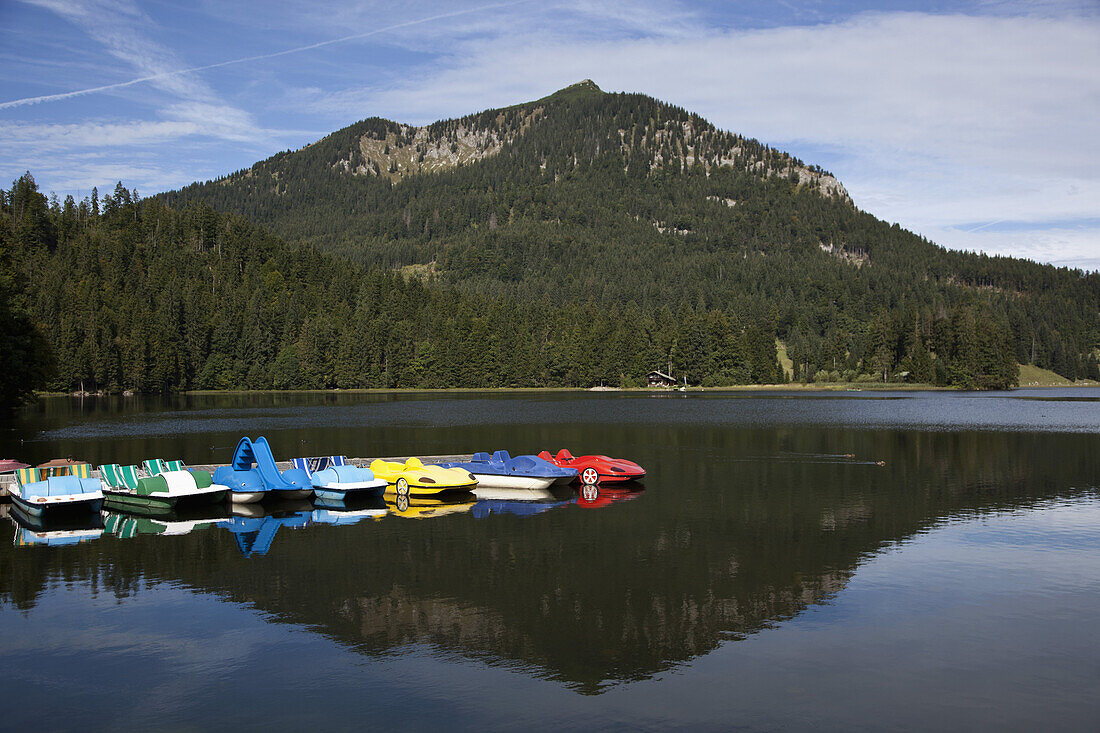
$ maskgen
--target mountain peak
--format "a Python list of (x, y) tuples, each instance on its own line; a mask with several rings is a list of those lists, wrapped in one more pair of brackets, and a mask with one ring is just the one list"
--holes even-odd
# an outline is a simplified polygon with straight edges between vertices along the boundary
[(585, 79), (581, 81), (563, 88), (545, 97), (538, 100), (538, 102), (557, 101), (571, 101), (583, 98), (595, 96), (600, 96), (604, 94), (603, 90), (591, 79)]

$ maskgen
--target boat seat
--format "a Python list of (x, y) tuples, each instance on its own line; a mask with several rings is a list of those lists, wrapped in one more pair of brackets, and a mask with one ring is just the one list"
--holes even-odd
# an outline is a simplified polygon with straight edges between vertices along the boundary
[(138, 467), (134, 465), (118, 466), (118, 476), (121, 478), (123, 487), (136, 491), (138, 488)]
[(124, 486), (119, 474), (120, 468), (119, 464), (106, 464), (100, 466), (99, 469), (102, 481), (110, 488), (120, 488)]
[(311, 478), (312, 486), (316, 488), (324, 488), (331, 485), (340, 484), (349, 484), (374, 480), (374, 475), (370, 469), (347, 465), (331, 466), (323, 471), (315, 473)]
[[(60, 496), (74, 494), (82, 494), (99, 488), (99, 480), (83, 479), (76, 476), (57, 476), (23, 487), (25, 497), (33, 497)], [(85, 481), (96, 484), (94, 488), (89, 485), (85, 485)]]
[(497, 450), (493, 455), (493, 460), (498, 461), (503, 463), (507, 463), (511, 458), (510, 454), (505, 450)]
[(478, 452), (473, 454), (472, 461), (477, 462), (489, 462), (491, 459), (490, 455), (486, 452)]
[(37, 468), (29, 467), (16, 470), (16, 479), (20, 487), (26, 486), (33, 483), (37, 483), (43, 480), (42, 471)]
[(311, 477), (315, 473), (325, 470), (331, 467), (347, 466), (346, 457), (342, 455), (335, 455), (333, 456), (328, 456), (301, 458), (295, 458), (291, 460), (292, 468), (298, 469), (304, 471), (307, 477)]
[(293, 458), (291, 461), (291, 468), (303, 471), (310, 478), (315, 471), (323, 470), (324, 469), (315, 465), (311, 470), (310, 463), (318, 459), (302, 458)]
[(160, 475), (151, 477), (138, 479), (136, 489), (136, 493), (140, 496), (147, 496), (156, 493), (161, 493), (166, 494), (170, 493), (168, 483), (163, 475)]
[(575, 460), (575, 458), (568, 450), (563, 448), (559, 451), (557, 455), (557, 459), (566, 462)]

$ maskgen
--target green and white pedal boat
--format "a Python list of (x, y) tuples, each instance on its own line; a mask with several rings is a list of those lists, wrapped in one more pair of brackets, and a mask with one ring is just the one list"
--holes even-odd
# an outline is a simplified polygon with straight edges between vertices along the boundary
[(198, 470), (185, 470), (180, 462), (167, 462), (157, 459), (144, 462), (150, 475), (139, 476), (138, 466), (103, 465), (99, 468), (103, 489), (104, 503), (109, 508), (148, 514), (164, 514), (224, 501), (229, 491), (228, 487), (213, 483), (209, 472)]

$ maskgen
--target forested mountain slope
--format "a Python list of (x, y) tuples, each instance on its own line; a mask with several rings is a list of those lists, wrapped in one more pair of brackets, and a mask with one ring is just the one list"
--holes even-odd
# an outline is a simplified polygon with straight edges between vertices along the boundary
[[(559, 304), (486, 296), (431, 284), (383, 270), (370, 271), (307, 246), (290, 246), (240, 216), (221, 214), (200, 203), (178, 211), (152, 199), (141, 200), (120, 185), (108, 196), (49, 203), (28, 173), (0, 194), (0, 249), (10, 264), (10, 281), (26, 284), (18, 321), (36, 333), (5, 333), (19, 348), (4, 353), (22, 355), (43, 344), (28, 365), (36, 372), (19, 381), (17, 388), (166, 391), (182, 389), (581, 386), (640, 383), (645, 372), (670, 357), (691, 364), (691, 380), (718, 383), (776, 382), (779, 378), (773, 335), (750, 323), (744, 326), (720, 311), (689, 308), (647, 314), (630, 305), (605, 308), (591, 301)], [(5, 363), (7, 374), (18, 374), (18, 363)]]
[[(859, 373), (978, 387), (1012, 382), (1015, 361), (1047, 367), (1069, 377), (1095, 376), (1095, 350), (1100, 343), (1100, 276), (1013, 259), (952, 252), (858, 210), (835, 178), (780, 151), (715, 128), (699, 116), (639, 94), (605, 94), (587, 80), (539, 101), (415, 128), (375, 118), (357, 123), (296, 152), (285, 152), (220, 180), (161, 195), (161, 201), (180, 206), (200, 201), (264, 224), (290, 242), (309, 244), (370, 268), (399, 269), (467, 293), (558, 307), (565, 303), (628, 307), (647, 315), (718, 312), (743, 328), (748, 325), (787, 341), (799, 378), (832, 378)], [(673, 353), (680, 370), (699, 375), (702, 368)], [(999, 367), (957, 366), (980, 358)]]

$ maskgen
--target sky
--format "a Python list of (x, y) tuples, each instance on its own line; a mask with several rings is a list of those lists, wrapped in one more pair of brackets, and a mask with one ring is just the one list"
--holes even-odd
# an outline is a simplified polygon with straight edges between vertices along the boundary
[(1088, 270), (1100, 270), (1100, 0), (957, 0), (933, 2), (734, 0), (447, 0), (297, 2), (293, 0), (0, 0), (0, 186), (30, 170), (42, 191), (85, 198), (94, 186), (110, 192), (118, 181), (146, 195), (225, 175), (285, 149), (296, 149), (367, 116), (420, 124), (534, 99), (588, 77), (606, 91), (640, 92), (699, 113), (717, 126), (761, 141), (835, 173), (859, 207), (950, 248), (1017, 256)]

